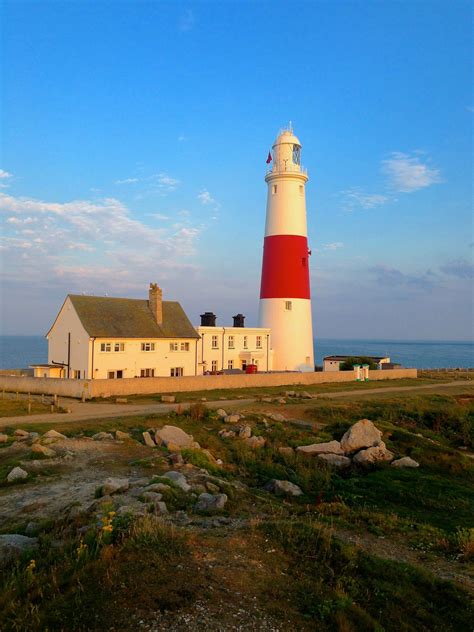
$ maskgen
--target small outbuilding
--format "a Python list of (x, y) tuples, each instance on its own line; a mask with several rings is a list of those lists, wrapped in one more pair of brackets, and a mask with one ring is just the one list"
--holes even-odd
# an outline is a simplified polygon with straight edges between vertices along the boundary
[(340, 366), (350, 358), (355, 358), (363, 357), (367, 359), (376, 364), (378, 369), (382, 369), (384, 364), (390, 363), (390, 357), (370, 356), (362, 354), (353, 354), (351, 355), (335, 355), (327, 356), (323, 358), (323, 371), (340, 371)]

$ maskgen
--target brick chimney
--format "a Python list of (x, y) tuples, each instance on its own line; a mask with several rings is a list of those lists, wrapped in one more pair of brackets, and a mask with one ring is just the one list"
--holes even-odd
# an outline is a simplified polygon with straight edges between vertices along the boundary
[(162, 289), (158, 287), (157, 283), (150, 283), (149, 290), (149, 301), (148, 299), (149, 306), (157, 323), (157, 324), (161, 325), (163, 322), (162, 294)]

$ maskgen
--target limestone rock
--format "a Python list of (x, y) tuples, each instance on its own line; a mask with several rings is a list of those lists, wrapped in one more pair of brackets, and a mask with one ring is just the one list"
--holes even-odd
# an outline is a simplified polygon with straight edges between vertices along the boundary
[(266, 439), (264, 437), (258, 436), (253, 436), (245, 439), (245, 443), (250, 447), (254, 449), (256, 449), (264, 447), (266, 443)]
[(170, 471), (162, 475), (174, 482), (174, 484), (185, 492), (187, 492), (192, 488), (187, 482), (185, 476), (179, 472), (174, 471)]
[(271, 413), (267, 415), (274, 421), (279, 422), (283, 422), (287, 421), (285, 417), (281, 414), (277, 413)]
[(227, 413), (224, 409), (220, 408), (218, 409), (217, 409), (216, 413), (219, 418), (224, 419), (227, 417)]
[(0, 536), (0, 562), (6, 562), (19, 557), (26, 551), (30, 549), (36, 549), (38, 545), (38, 539), (18, 534), (5, 534)]
[(102, 487), (102, 491), (103, 495), (111, 495), (117, 493), (123, 493), (129, 489), (129, 479), (125, 478), (120, 478), (110, 477), (105, 480)]
[(109, 440), (113, 440), (113, 437), (111, 433), (105, 432), (102, 431), (95, 434), (92, 437), (93, 440), (98, 441)]
[(292, 390), (288, 390), (283, 392), (284, 397), (296, 397), (297, 395), (296, 391)]
[(130, 439), (130, 435), (129, 433), (118, 430), (115, 433), (115, 439), (118, 440), (126, 440)]
[(156, 447), (156, 445), (153, 439), (148, 431), (146, 431), (142, 433), (142, 434), (144, 441), (145, 445), (146, 445), (149, 447)]
[(395, 467), (404, 468), (406, 467), (411, 468), (415, 468), (419, 467), (419, 463), (410, 457), (406, 456), (408, 457), (403, 457), (396, 460), (392, 461), (391, 466)]
[(139, 506), (135, 505), (129, 505), (123, 505), (117, 509), (116, 514), (119, 517), (129, 516), (136, 517), (143, 517), (145, 514), (145, 507), (140, 504)]
[(56, 456), (56, 452), (52, 449), (38, 443), (36, 443), (32, 445), (31, 451), (36, 454), (40, 454), (48, 458), (52, 458), (52, 457)]
[(19, 438), (28, 438), (30, 433), (27, 431), (20, 429), (16, 429), (14, 432), (14, 437)]
[(161, 401), (164, 402), (171, 403), (175, 403), (176, 401), (176, 397), (173, 395), (162, 395), (161, 397)]
[(170, 491), (170, 485), (163, 483), (153, 483), (149, 485), (142, 491), (147, 492), (152, 492), (159, 493), (166, 492)]
[(231, 415), (227, 415), (224, 419), (224, 422), (234, 424), (234, 423), (238, 423), (241, 418), (242, 417), (238, 414), (229, 414)]
[(7, 443), (8, 441), (8, 435), (1, 433), (0, 434), (0, 443)]
[(341, 440), (341, 448), (346, 453), (354, 452), (361, 449), (368, 448), (379, 445), (381, 441), (382, 432), (376, 428), (374, 424), (369, 419), (363, 419), (351, 426), (343, 436)]
[(10, 472), (7, 477), (7, 481), (10, 482), (14, 482), (20, 480), (26, 479), (28, 477), (28, 473), (26, 471), (19, 467), (14, 467)]
[(155, 513), (161, 514), (161, 515), (170, 513), (169, 512), (166, 503), (162, 501), (159, 501), (154, 503), (154, 507), (153, 508)]
[(32, 444), (37, 442), (40, 440), (40, 436), (39, 433), (35, 432), (30, 432), (28, 438), (28, 439), (31, 445)]
[(53, 429), (52, 429), (48, 431), (43, 435), (43, 438), (50, 439), (64, 440), (68, 438), (65, 435), (60, 433)]
[(299, 398), (308, 399), (312, 399), (313, 396), (308, 392), (306, 391), (301, 391), (299, 394)]
[(149, 503), (154, 503), (162, 500), (162, 494), (152, 491), (145, 491), (141, 496), (144, 502)]
[(329, 442), (319, 443), (303, 446), (298, 446), (296, 449), (297, 452), (308, 455), (327, 454), (326, 453), (343, 455), (344, 451), (342, 450), (341, 445), (339, 441), (334, 440)]
[(239, 438), (246, 439), (250, 438), (252, 434), (252, 430), (250, 426), (247, 425), (242, 427), (239, 430)]
[(220, 492), (220, 488), (215, 484), (209, 481), (208, 480), (205, 484), (208, 491), (212, 493), (218, 493)]
[(275, 401), (276, 403), (281, 404), (286, 404), (286, 399), (282, 398), (276, 398)]
[(163, 444), (171, 450), (170, 444), (177, 447), (179, 449), (193, 447), (194, 440), (192, 436), (188, 434), (180, 428), (172, 425), (165, 425), (164, 427), (158, 430), (155, 435), (155, 440), (158, 445)]
[(386, 449), (385, 443), (381, 442), (381, 445), (375, 446), (359, 451), (353, 458), (354, 463), (361, 465), (366, 465), (379, 462), (392, 461), (394, 457), (393, 453)]
[(268, 491), (277, 495), (286, 496), (299, 496), (303, 494), (303, 492), (299, 486), (289, 481), (273, 479), (266, 484), (264, 488)]
[(219, 511), (223, 509), (228, 499), (227, 494), (219, 494), (215, 495), (204, 492), (199, 495), (198, 502), (194, 505), (194, 510), (200, 512), (212, 512)]
[(228, 430), (222, 430), (217, 434), (223, 438), (233, 438), (237, 435), (236, 434), (234, 431)]
[(338, 468), (345, 468), (351, 466), (351, 459), (345, 456), (328, 453), (326, 454), (316, 454), (317, 458), (322, 460), (331, 465)]

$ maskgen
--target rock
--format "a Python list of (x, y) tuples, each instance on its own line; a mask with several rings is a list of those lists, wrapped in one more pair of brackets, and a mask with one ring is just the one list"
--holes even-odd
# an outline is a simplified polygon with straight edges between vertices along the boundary
[(102, 431), (95, 434), (92, 437), (93, 440), (98, 441), (109, 440), (113, 440), (113, 437), (111, 433), (105, 432)]
[(193, 494), (199, 494), (204, 493), (207, 491), (208, 491), (204, 485), (199, 483), (191, 485)]
[(0, 443), (7, 443), (8, 441), (8, 435), (1, 433), (0, 434)]
[(231, 414), (229, 415), (228, 415), (224, 418), (224, 422), (227, 423), (233, 424), (238, 423), (241, 418), (242, 417), (238, 414)]
[(286, 390), (288, 391), (284, 391), (283, 394), (284, 397), (296, 397), (297, 395), (296, 391), (292, 390)]
[(125, 478), (118, 478), (110, 477), (105, 480), (102, 486), (102, 492), (103, 496), (110, 495), (117, 493), (123, 493), (129, 489), (129, 479)]
[(392, 461), (391, 466), (404, 468), (405, 467), (411, 468), (415, 468), (419, 467), (419, 463), (410, 457), (403, 457), (396, 460)]
[(30, 433), (27, 431), (20, 429), (16, 429), (14, 432), (14, 437), (19, 438), (28, 438)]
[(207, 481), (205, 484), (208, 491), (212, 493), (218, 493), (220, 492), (220, 488), (215, 484), (211, 482)]
[(38, 443), (36, 443), (32, 446), (31, 450), (33, 453), (40, 454), (48, 458), (54, 457), (56, 456), (56, 452), (52, 449), (42, 445)]
[(301, 391), (299, 394), (299, 398), (308, 399), (312, 399), (312, 395), (309, 392), (305, 391)]
[(275, 401), (276, 403), (281, 404), (286, 404), (286, 399), (282, 398), (276, 398)]
[(228, 499), (227, 494), (219, 494), (215, 495), (207, 493), (200, 493), (198, 500), (194, 507), (194, 511), (201, 512), (212, 512), (219, 511), (223, 509)]
[(288, 481), (273, 479), (272, 478), (264, 487), (266, 490), (277, 495), (286, 496), (291, 496), (295, 497), (298, 496), (303, 495), (303, 492), (299, 486)]
[(351, 459), (345, 456), (338, 455), (329, 453), (325, 454), (316, 454), (317, 458), (322, 460), (331, 465), (338, 468), (345, 468), (351, 466)]
[(27, 525), (25, 529), (25, 535), (32, 537), (37, 535), (40, 529), (40, 525), (36, 522), (32, 521), (30, 521)]
[(218, 417), (224, 419), (227, 417), (227, 413), (224, 409), (220, 408), (218, 409), (217, 409), (216, 413)]
[(155, 512), (162, 514), (168, 514), (169, 512), (166, 503), (162, 501), (158, 501), (160, 502), (155, 503)]
[(394, 457), (393, 453), (386, 449), (385, 443), (381, 442), (380, 445), (371, 447), (360, 451), (353, 457), (353, 462), (362, 465), (366, 465), (379, 462), (392, 461)]
[(149, 485), (142, 491), (145, 492), (150, 492), (161, 493), (170, 491), (170, 485), (163, 483), (153, 483)]
[(156, 492), (150, 491), (145, 491), (141, 496), (144, 502), (149, 503), (154, 503), (162, 500), (162, 494)]
[(363, 419), (351, 426), (343, 436), (341, 440), (341, 448), (346, 453), (354, 452), (358, 450), (379, 445), (381, 441), (382, 432), (376, 428), (374, 424), (369, 419)]
[(219, 466), (223, 465), (223, 462), (219, 457), (216, 461), (216, 465), (220, 465)]
[(183, 464), (184, 460), (180, 452), (175, 452), (171, 454), (170, 454), (168, 458), (169, 462), (175, 465), (175, 466), (179, 466)]
[(126, 440), (130, 439), (130, 435), (129, 433), (118, 430), (115, 433), (115, 439), (118, 440)]
[(253, 437), (246, 438), (245, 441), (246, 444), (253, 449), (256, 449), (264, 447), (266, 443), (266, 439), (264, 437), (258, 436), (251, 436)]
[(156, 445), (153, 439), (148, 431), (146, 431), (142, 433), (142, 434), (144, 441), (145, 445), (146, 445), (149, 447), (156, 447)]
[(161, 401), (164, 402), (171, 403), (175, 403), (176, 401), (176, 397), (173, 395), (162, 395), (161, 397)]
[(296, 451), (300, 453), (309, 455), (326, 454), (326, 453), (343, 455), (344, 451), (342, 450), (341, 445), (339, 441), (334, 440), (329, 442), (319, 443), (303, 446), (297, 446)]
[(187, 483), (185, 476), (179, 472), (171, 471), (164, 474), (163, 476), (173, 481), (175, 485), (187, 493), (192, 487)]
[(116, 398), (115, 401), (118, 404), (127, 404), (128, 402), (127, 398)]
[(292, 447), (286, 446), (282, 446), (278, 448), (278, 451), (285, 456), (292, 456), (294, 455), (294, 451)]
[(68, 438), (65, 435), (60, 433), (53, 429), (52, 429), (48, 431), (43, 435), (43, 438), (50, 439), (64, 440)]
[(20, 480), (26, 479), (28, 477), (28, 473), (26, 471), (19, 467), (14, 467), (10, 472), (7, 477), (7, 481), (10, 482), (14, 482)]
[(165, 425), (164, 427), (158, 430), (155, 435), (155, 440), (158, 445), (164, 444), (169, 449), (171, 449), (170, 444), (179, 449), (192, 447), (194, 442), (193, 437), (178, 427), (169, 425)]
[(19, 557), (26, 551), (30, 549), (36, 549), (38, 545), (38, 539), (18, 534), (5, 534), (0, 536), (0, 562), (6, 562)]
[(142, 505), (138, 506), (134, 505), (123, 505), (117, 509), (116, 514), (119, 517), (129, 516), (136, 517), (143, 517), (145, 514), (145, 509)]
[(234, 431), (228, 430), (222, 430), (217, 434), (223, 438), (233, 438), (237, 435), (236, 434)]
[(250, 438), (252, 434), (252, 430), (250, 426), (247, 425), (242, 427), (239, 430), (239, 438), (246, 439)]
[(279, 422), (285, 422), (286, 420), (286, 419), (282, 414), (276, 413), (271, 413), (267, 415), (274, 421)]
[(28, 441), (29, 439), (30, 444), (32, 444), (39, 441), (40, 440), (40, 436), (39, 433), (35, 432), (30, 432), (28, 436)]

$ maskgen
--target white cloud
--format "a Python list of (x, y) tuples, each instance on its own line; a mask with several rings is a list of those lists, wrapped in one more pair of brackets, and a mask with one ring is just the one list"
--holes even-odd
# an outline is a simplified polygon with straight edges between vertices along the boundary
[(204, 205), (218, 205), (217, 201), (212, 197), (210, 193), (207, 189), (203, 189), (197, 196), (198, 200)]
[(344, 247), (344, 243), (340, 242), (335, 242), (331, 243), (323, 244), (323, 250), (327, 250), (332, 251), (340, 249)]
[(178, 137), (178, 142), (183, 142), (187, 140), (187, 138), (182, 132)]
[(359, 187), (356, 187), (340, 192), (343, 200), (343, 210), (351, 212), (361, 209), (368, 210), (387, 203), (389, 200), (389, 196), (376, 193), (368, 194), (370, 193), (364, 193)]
[(12, 177), (14, 176), (10, 173), (2, 169), (0, 169), (0, 179), (8, 179)]
[(131, 177), (114, 181), (116, 185), (132, 185), (145, 184), (145, 194), (158, 193), (162, 194), (174, 191), (180, 183), (178, 179), (174, 178), (163, 172), (152, 174), (152, 175), (140, 177)]
[(431, 185), (442, 181), (439, 169), (431, 167), (421, 161), (419, 156), (406, 154), (401, 152), (393, 152), (390, 158), (382, 161), (382, 172), (388, 177), (390, 186), (397, 191), (407, 193), (413, 192)]
[(115, 184), (120, 185), (127, 184), (131, 184), (139, 182), (141, 180), (138, 178), (125, 178), (127, 179), (119, 180), (115, 181)]

